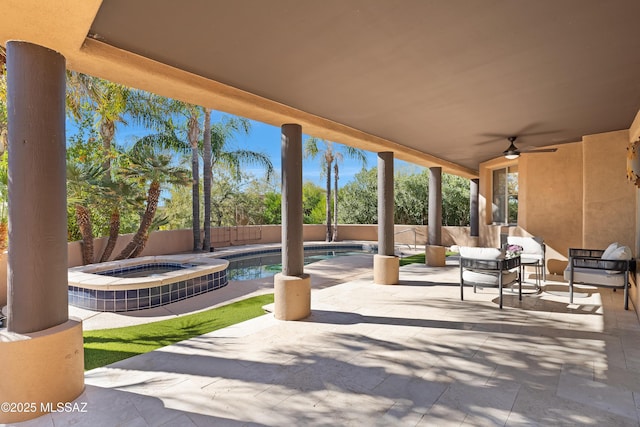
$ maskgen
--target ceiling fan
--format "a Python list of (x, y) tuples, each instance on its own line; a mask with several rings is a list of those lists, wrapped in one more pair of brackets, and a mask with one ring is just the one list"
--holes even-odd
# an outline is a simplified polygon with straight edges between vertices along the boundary
[(518, 136), (509, 136), (507, 138), (510, 143), (509, 147), (502, 153), (506, 158), (511, 160), (518, 158), (522, 154), (532, 154), (539, 153), (556, 152), (558, 148), (538, 149), (520, 151), (514, 144)]

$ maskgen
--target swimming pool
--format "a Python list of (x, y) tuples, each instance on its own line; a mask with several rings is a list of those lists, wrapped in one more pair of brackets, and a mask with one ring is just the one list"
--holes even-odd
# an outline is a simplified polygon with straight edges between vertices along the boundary
[[(74, 267), (69, 269), (68, 280), (69, 305), (94, 311), (121, 312), (141, 310), (165, 305), (225, 287), (229, 280), (238, 281), (270, 277), (281, 271), (281, 247), (273, 247), (264, 249), (227, 254), (192, 254), (153, 256)], [(311, 263), (340, 256), (368, 253), (373, 253), (375, 246), (358, 244), (333, 244), (329, 245), (314, 245), (305, 247), (305, 264)]]
[(141, 310), (165, 305), (225, 287), (228, 283), (227, 274), (227, 260), (202, 256), (198, 254), (184, 254), (186, 255), (151, 256), (69, 268), (68, 279), (69, 305), (94, 311), (121, 312)]
[[(280, 249), (269, 252), (265, 252), (231, 255), (233, 256), (223, 257), (229, 261), (229, 265), (227, 269), (227, 276), (228, 280), (234, 280), (238, 281), (265, 278), (270, 277), (282, 271), (282, 257)], [(304, 253), (304, 263), (305, 265), (324, 260), (342, 256), (369, 254), (373, 254), (373, 248), (361, 245), (351, 245), (347, 246), (334, 246), (306, 247)]]

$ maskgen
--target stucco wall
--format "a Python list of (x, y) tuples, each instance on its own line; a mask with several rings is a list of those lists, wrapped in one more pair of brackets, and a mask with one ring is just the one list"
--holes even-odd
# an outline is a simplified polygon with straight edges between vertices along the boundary
[(547, 265), (556, 271), (564, 268), (569, 247), (605, 248), (610, 242), (617, 241), (636, 249), (636, 190), (626, 181), (626, 149), (630, 134), (628, 130), (614, 132), (585, 136), (581, 142), (557, 145), (558, 150), (554, 153), (536, 154), (524, 154), (516, 161), (519, 169), (519, 192), (518, 227), (503, 227), (491, 225), (491, 171), (512, 164), (502, 158), (480, 164), (481, 228), (480, 244), (484, 246), (497, 246), (500, 233), (541, 236), (547, 245)]
[(547, 259), (565, 261), (569, 247), (582, 247), (583, 221), (583, 165), (582, 142), (559, 145), (555, 153), (522, 155), (519, 161), (519, 201), (518, 224), (526, 233), (543, 238), (547, 247)]
[[(212, 246), (217, 247), (223, 247), (249, 244), (270, 243), (277, 243), (281, 241), (281, 225), (264, 225), (262, 226), (212, 228)], [(192, 232), (188, 229), (156, 232), (152, 233), (141, 256), (160, 255), (174, 253), (189, 252), (192, 248)], [(395, 244), (424, 245), (427, 240), (427, 226), (409, 225), (395, 225)], [(377, 235), (378, 225), (339, 225), (338, 237), (339, 241), (349, 240), (370, 241), (377, 241)], [(442, 227), (442, 242), (444, 246), (459, 245), (473, 245), (474, 241), (469, 236), (469, 227)], [(303, 232), (304, 241), (325, 241), (326, 225), (304, 225)], [(78, 266), (82, 263), (80, 242), (70, 242), (68, 248), (69, 266)], [(121, 249), (130, 241), (132, 234), (120, 236), (112, 257), (118, 254)], [(95, 252), (97, 259), (101, 255), (106, 239), (95, 239)]]
[(584, 216), (583, 247), (592, 248), (605, 248), (609, 244), (616, 241), (630, 247), (635, 250), (635, 187), (626, 180), (626, 150), (629, 140), (629, 134), (627, 130), (588, 136), (583, 137), (584, 183)]

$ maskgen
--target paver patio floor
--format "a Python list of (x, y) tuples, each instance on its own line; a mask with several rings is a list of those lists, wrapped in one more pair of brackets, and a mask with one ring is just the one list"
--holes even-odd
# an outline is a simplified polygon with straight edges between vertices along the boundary
[(578, 290), (574, 305), (568, 305), (567, 284), (547, 281), (545, 292), (517, 299), (517, 295), (506, 295), (504, 310), (498, 310), (496, 289), (485, 289), (476, 294), (465, 288), (465, 301), (460, 301), (457, 267), (432, 268), (414, 264), (401, 268), (401, 284), (392, 286), (374, 285), (370, 276), (312, 291), (312, 316), (301, 322), (276, 321), (271, 314), (85, 373), (87, 389), (76, 401), (87, 403), (86, 413), (55, 413), (27, 422), (23, 426), (83, 425), (92, 426), (373, 426), (548, 425), (639, 426), (640, 404), (640, 326), (633, 310), (623, 311), (622, 292), (591, 288)]

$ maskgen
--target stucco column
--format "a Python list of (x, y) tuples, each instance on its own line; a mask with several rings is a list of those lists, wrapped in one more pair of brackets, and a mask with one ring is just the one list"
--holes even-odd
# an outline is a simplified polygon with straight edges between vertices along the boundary
[(393, 152), (380, 152), (378, 158), (378, 254), (374, 256), (374, 283), (381, 284), (397, 284), (399, 280), (399, 259), (395, 256), (394, 231), (394, 170), (393, 163), (394, 159)]
[(428, 219), (428, 243), (426, 247), (426, 253), (425, 260), (427, 265), (432, 266), (442, 266), (446, 265), (445, 249), (441, 244), (442, 216), (442, 167), (430, 167), (429, 172)]
[(0, 332), (0, 364), (3, 368), (3, 381), (8, 387), (0, 387), (0, 402), (28, 402), (32, 405), (28, 411), (0, 411), (0, 423), (12, 423), (34, 418), (55, 407), (60, 402), (68, 402), (76, 398), (84, 389), (84, 363), (82, 322), (68, 318), (65, 128), (65, 59), (59, 54), (46, 48), (25, 42), (9, 41), (6, 46), (7, 60), (8, 146), (9, 204), (8, 301), (8, 330)]
[(9, 226), (10, 249), (8, 255), (8, 331), (20, 333), (36, 332), (68, 321), (66, 184), (65, 133), (65, 59), (56, 52), (26, 42), (8, 42), (7, 47), (8, 124)]
[(470, 237), (479, 237), (479, 179), (471, 179), (470, 182)]
[(441, 245), (442, 212), (442, 167), (431, 167), (429, 170), (429, 192), (428, 215), (428, 245)]
[(310, 313), (310, 276), (304, 273), (303, 220), (302, 197), (302, 127), (297, 124), (286, 124), (281, 127), (282, 183), (282, 273), (276, 275), (274, 279), (275, 295), (275, 318), (282, 320), (297, 320), (307, 317)]

